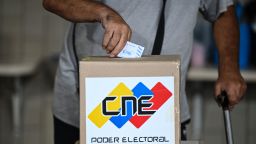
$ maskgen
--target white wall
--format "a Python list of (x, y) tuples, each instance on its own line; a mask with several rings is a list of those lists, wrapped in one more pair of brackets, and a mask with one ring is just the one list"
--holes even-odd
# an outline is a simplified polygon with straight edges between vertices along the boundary
[(42, 0), (0, 0), (0, 63), (17, 63), (31, 61), (37, 61), (44, 57), (60, 51), (63, 43), (64, 34), (66, 30), (68, 22), (61, 18), (53, 14), (46, 11), (42, 6)]

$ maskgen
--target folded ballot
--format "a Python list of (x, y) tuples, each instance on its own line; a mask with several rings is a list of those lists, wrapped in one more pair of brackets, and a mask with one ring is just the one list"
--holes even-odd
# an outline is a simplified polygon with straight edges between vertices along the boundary
[(117, 56), (123, 58), (138, 58), (142, 56), (144, 49), (145, 48), (141, 46), (134, 43), (128, 41), (123, 49)]

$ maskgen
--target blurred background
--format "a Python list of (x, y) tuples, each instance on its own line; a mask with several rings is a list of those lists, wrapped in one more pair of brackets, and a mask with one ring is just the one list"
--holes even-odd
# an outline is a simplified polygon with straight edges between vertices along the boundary
[[(42, 1), (34, 0), (0, 0), (0, 144), (53, 144), (53, 127), (51, 105), (53, 94), (53, 84), (58, 61), (58, 58), (69, 23), (61, 18), (44, 10), (42, 6)], [(194, 44), (190, 70), (188, 75), (187, 90), (192, 118), (188, 130), (188, 137), (192, 140), (199, 140), (206, 144), (225, 144), (225, 137), (224, 126), (221, 107), (220, 109), (213, 99), (213, 94), (214, 82), (217, 76), (217, 58), (216, 50), (212, 36), (211, 24), (203, 20), (199, 13), (198, 22), (195, 31), (195, 40)], [(236, 9), (240, 30), (240, 67), (245, 78), (248, 84), (248, 89), (245, 99), (231, 112), (234, 134), (234, 138), (237, 144), (255, 144), (256, 140), (256, 99), (255, 95), (256, 91), (256, 0), (241, 0), (236, 2)]]

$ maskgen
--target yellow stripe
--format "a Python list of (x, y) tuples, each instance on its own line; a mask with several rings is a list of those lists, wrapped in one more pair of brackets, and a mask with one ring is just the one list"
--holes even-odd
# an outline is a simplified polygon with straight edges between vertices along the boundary
[[(133, 96), (133, 92), (123, 83), (119, 83), (117, 87), (116, 86), (108, 96), (113, 96), (118, 97), (112, 102), (108, 102), (108, 105), (107, 110), (110, 111), (115, 111), (119, 110), (121, 106), (120, 105), (120, 101), (122, 96)], [(100, 128), (112, 117), (110, 116), (104, 116), (102, 112), (102, 103), (101, 103), (89, 114), (88, 118), (99, 128)]]

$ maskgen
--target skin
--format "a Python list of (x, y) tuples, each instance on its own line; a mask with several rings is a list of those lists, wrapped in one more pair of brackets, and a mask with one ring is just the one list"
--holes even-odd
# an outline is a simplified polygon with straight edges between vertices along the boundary
[(213, 27), (214, 35), (217, 47), (218, 47), (219, 59), (218, 78), (215, 85), (215, 96), (221, 95), (221, 91), (226, 91), (228, 96), (230, 109), (231, 109), (242, 100), (244, 94), (246, 90), (246, 84), (241, 74), (239, 69), (238, 58), (239, 36), (239, 31), (238, 26), (235, 15), (234, 7), (230, 6), (227, 11), (220, 16), (217, 21), (214, 22)]
[[(47, 10), (52, 12), (70, 21), (75, 22), (97, 22), (101, 23), (105, 31), (102, 44), (103, 48), (108, 52), (110, 57), (116, 57), (118, 53), (122, 50), (128, 40), (130, 40), (132, 31), (128, 25), (123, 19), (116, 11), (104, 4), (91, 0), (43, 0), (43, 5)], [(213, 29), (216, 42), (218, 48), (219, 56), (219, 76), (215, 86), (215, 96), (220, 95), (221, 91), (227, 91), (230, 106), (230, 110), (237, 104), (241, 101), (246, 90), (246, 84), (240, 73), (238, 63), (238, 50), (239, 34), (237, 22), (235, 16), (234, 7), (230, 6), (227, 11), (220, 16), (213, 24)]]
[(101, 23), (103, 28), (105, 29), (105, 33), (104, 33), (102, 45), (105, 50), (106, 50), (110, 57), (116, 57), (117, 54), (122, 50), (126, 43), (126, 42), (130, 40), (132, 31), (131, 30), (131, 29), (128, 25), (118, 13), (109, 7), (108, 6), (96, 1), (90, 0), (43, 0), (43, 4), (44, 8), (51, 12), (52, 12), (62, 17), (67, 20), (74, 22), (97, 22)]

